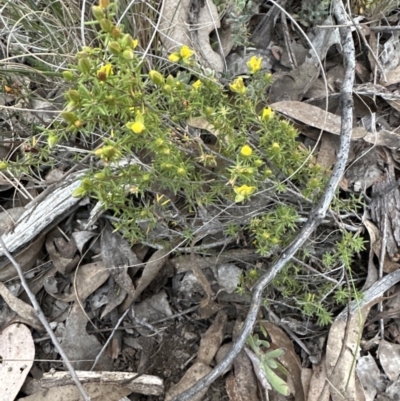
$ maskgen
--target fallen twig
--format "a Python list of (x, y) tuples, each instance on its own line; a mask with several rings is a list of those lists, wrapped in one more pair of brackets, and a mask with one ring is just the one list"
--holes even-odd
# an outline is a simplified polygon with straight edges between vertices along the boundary
[(262, 276), (252, 289), (252, 298), (248, 314), (238, 337), (229, 351), (210, 373), (200, 380), (192, 387), (176, 397), (171, 401), (187, 401), (201, 390), (211, 385), (217, 378), (223, 374), (244, 346), (248, 337), (253, 330), (261, 303), (263, 291), (305, 242), (320, 223), (325, 216), (340, 180), (344, 172), (348, 156), (352, 129), (352, 110), (353, 106), (352, 91), (354, 81), (355, 61), (355, 50), (348, 18), (341, 0), (334, 0), (332, 3), (334, 15), (340, 27), (340, 33), (346, 69), (341, 90), (341, 140), (336, 162), (322, 199), (310, 214), (309, 218), (300, 232), (290, 246), (282, 252), (281, 256), (266, 274)]

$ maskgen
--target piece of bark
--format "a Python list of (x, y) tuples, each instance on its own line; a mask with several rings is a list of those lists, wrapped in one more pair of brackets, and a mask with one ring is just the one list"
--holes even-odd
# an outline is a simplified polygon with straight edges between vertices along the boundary
[[(119, 385), (131, 389), (133, 392), (148, 395), (159, 395), (163, 394), (164, 388), (163, 380), (155, 376), (147, 375), (138, 375), (137, 373), (125, 372), (108, 372), (76, 371), (78, 377), (81, 383), (97, 382), (102, 384)], [(68, 372), (56, 372), (53, 374), (49, 373), (45, 373), (40, 381), (41, 388), (50, 388), (60, 386), (70, 385), (74, 383)]]

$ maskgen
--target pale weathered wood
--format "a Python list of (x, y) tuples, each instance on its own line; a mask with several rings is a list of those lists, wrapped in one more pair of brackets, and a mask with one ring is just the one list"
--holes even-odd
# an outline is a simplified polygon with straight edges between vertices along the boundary
[[(164, 391), (164, 384), (162, 379), (156, 376), (146, 375), (138, 375), (137, 373), (125, 372), (103, 372), (81, 371), (76, 371), (79, 380), (82, 384), (87, 383), (97, 383), (105, 385), (117, 385), (132, 390), (132, 392), (148, 395), (162, 395)], [(68, 372), (57, 372), (53, 373), (45, 373), (40, 381), (40, 385), (44, 388), (49, 388), (69, 385), (74, 384), (73, 380)]]
[[(82, 199), (72, 197), (73, 191), (80, 186), (82, 174), (70, 177), (58, 185), (56, 185), (48, 191), (47, 190), (36, 199), (26, 206), (26, 210), (18, 220), (13, 228), (3, 236), (3, 240), (9, 251), (14, 252), (22, 249), (27, 246), (39, 235), (45, 231), (47, 231), (55, 224), (69, 215), (75, 208)], [(4, 255), (3, 249), (0, 249), (0, 256)]]

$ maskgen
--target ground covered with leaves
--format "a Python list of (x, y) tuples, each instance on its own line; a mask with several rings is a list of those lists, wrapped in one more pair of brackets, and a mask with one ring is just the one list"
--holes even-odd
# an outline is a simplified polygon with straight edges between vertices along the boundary
[(256, 1), (224, 0), (57, 2), (19, 0), (0, 4), (0, 123), (2, 128), (0, 148), (0, 255), (0, 394), (10, 400), (251, 400), (397, 400), (400, 371), (398, 310), (400, 244), (399, 217), (400, 80), (399, 7), (397, 0), (324, 1), (317, 3), (306, 0)]

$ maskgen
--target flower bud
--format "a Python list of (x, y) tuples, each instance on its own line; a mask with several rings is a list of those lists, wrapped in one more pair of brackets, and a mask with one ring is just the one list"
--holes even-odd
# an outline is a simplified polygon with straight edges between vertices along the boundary
[(110, 42), (108, 46), (108, 49), (112, 54), (117, 55), (121, 52), (121, 47), (118, 42)]
[(104, 16), (102, 7), (98, 6), (92, 6), (92, 13), (96, 20), (100, 21)]
[(83, 73), (90, 73), (91, 69), (91, 63), (88, 58), (80, 58), (78, 62), (78, 69)]
[(132, 36), (129, 34), (125, 34), (122, 39), (121, 41), (121, 45), (125, 48), (131, 48), (133, 39), (132, 40)]
[(120, 38), (121, 34), (121, 30), (117, 27), (113, 27), (113, 29), (111, 31), (111, 35), (113, 39), (117, 39)]
[(130, 49), (126, 49), (128, 50), (124, 50), (122, 54), (122, 57), (127, 60), (132, 60), (134, 57), (134, 52)]
[(172, 89), (170, 85), (167, 84), (163, 86), (162, 90), (164, 94), (168, 94), (172, 93)]
[(211, 116), (214, 112), (214, 109), (212, 107), (208, 106), (205, 109), (205, 113), (207, 116)]
[(61, 117), (67, 122), (71, 124), (74, 124), (78, 119), (75, 113), (66, 111), (65, 111), (61, 113)]
[(50, 134), (47, 141), (48, 143), (49, 148), (52, 148), (57, 144), (58, 140), (57, 136), (53, 134)]
[(164, 84), (165, 80), (163, 75), (159, 72), (155, 70), (151, 70), (149, 73), (149, 77), (152, 82), (158, 86), (162, 86)]
[(77, 187), (72, 193), (72, 197), (76, 198), (80, 198), (86, 196), (87, 192), (84, 188), (80, 187)]
[(7, 161), (3, 161), (5, 160), (1, 161), (0, 162), (0, 171), (3, 171), (7, 169), (8, 168), (8, 164)]
[(73, 72), (69, 70), (67, 70), (62, 72), (63, 78), (68, 81), (73, 81), (75, 77), (74, 76)]
[(71, 101), (75, 103), (78, 103), (80, 100), (80, 96), (78, 91), (76, 90), (69, 90), (65, 95), (66, 99)]
[(94, 174), (94, 178), (97, 180), (102, 180), (106, 178), (106, 176), (105, 172), (101, 172)]
[(103, 19), (100, 20), (100, 26), (103, 31), (107, 32), (111, 32), (114, 26), (112, 22), (108, 19), (103, 18)]
[(166, 79), (166, 83), (172, 87), (174, 87), (176, 83), (175, 78), (171, 75), (169, 75)]

